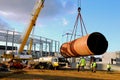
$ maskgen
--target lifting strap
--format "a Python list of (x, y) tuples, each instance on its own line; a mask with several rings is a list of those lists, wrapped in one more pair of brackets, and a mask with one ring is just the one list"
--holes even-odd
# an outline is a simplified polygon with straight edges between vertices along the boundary
[(77, 31), (78, 23), (79, 18), (80, 20), (81, 32), (81, 36), (85, 35), (84, 34), (84, 29), (86, 34), (87, 34), (87, 31), (82, 17), (81, 12), (80, 14), (81, 9), (82, 8), (78, 7), (78, 13), (75, 23), (72, 33), (70, 41), (71, 41), (73, 37), (73, 35), (75, 40)]

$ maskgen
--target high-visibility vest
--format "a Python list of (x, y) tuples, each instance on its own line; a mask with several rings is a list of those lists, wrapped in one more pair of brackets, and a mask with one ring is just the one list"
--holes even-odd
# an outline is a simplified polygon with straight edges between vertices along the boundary
[(85, 66), (86, 65), (86, 61), (83, 57), (80, 61), (80, 66)]
[(96, 62), (93, 62), (93, 67), (97, 67), (97, 66)]
[(107, 68), (111, 68), (110, 64), (107, 64)]

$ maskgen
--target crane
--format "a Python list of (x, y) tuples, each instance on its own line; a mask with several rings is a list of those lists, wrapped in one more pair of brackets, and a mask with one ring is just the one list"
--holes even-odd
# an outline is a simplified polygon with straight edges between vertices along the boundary
[(33, 42), (33, 38), (30, 38), (29, 49), (28, 50), (28, 54), (32, 54), (31, 53)]
[[(18, 50), (18, 53), (21, 54), (23, 50), (25, 45), (26, 45), (26, 43), (32, 30), (34, 27), (39, 14), (41, 10), (44, 6), (44, 4), (45, 0), (38, 0), (36, 3), (36, 4), (33, 10), (32, 17), (28, 26), (27, 27), (27, 28), (24, 34), (22, 35), (20, 40), (21, 42), (20, 46)], [(11, 56), (4, 54), (3, 53), (3, 57), (6, 58), (13, 58), (13, 55), (10, 55)], [(32, 47), (33, 39), (31, 39), (30, 42), (30, 50)], [(18, 56), (17, 59), (20, 59), (20, 55), (16, 55)], [(14, 59), (16, 59), (15, 56)], [(11, 52), (9, 53), (11, 54)], [(22, 56), (23, 55), (21, 55), (21, 56)], [(31, 55), (30, 54), (30, 56), (31, 56)]]
[(35, 25), (36, 21), (41, 10), (44, 6), (44, 1), (46, 0), (38, 0), (37, 3), (37, 5), (35, 5), (35, 9), (32, 15), (32, 17), (28, 26), (25, 32), (21, 37), (21, 42), (18, 52), (19, 54), (22, 53), (23, 50), (25, 45), (26, 45), (26, 43), (32, 30)]

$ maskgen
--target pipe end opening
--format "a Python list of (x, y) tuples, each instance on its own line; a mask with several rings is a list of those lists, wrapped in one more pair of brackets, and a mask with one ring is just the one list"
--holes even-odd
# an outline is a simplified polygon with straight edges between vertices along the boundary
[(98, 32), (93, 32), (95, 33), (90, 34), (87, 41), (87, 44), (91, 52), (95, 55), (100, 55), (106, 52), (106, 51), (108, 47), (108, 42), (104, 36), (104, 35)]

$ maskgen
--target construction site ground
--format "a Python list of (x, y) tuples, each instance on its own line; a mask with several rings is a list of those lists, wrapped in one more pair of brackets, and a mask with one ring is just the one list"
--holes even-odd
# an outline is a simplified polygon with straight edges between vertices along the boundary
[(0, 72), (0, 80), (119, 80), (120, 78), (120, 72), (118, 71), (113, 71), (109, 72), (103, 71), (98, 71), (95, 73), (92, 72), (87, 70), (85, 71), (79, 71), (79, 72), (76, 70), (65, 70), (67, 69), (63, 70), (41, 70), (37, 69), (39, 70), (35, 69), (25, 69), (23, 70), (13, 70), (9, 72)]

